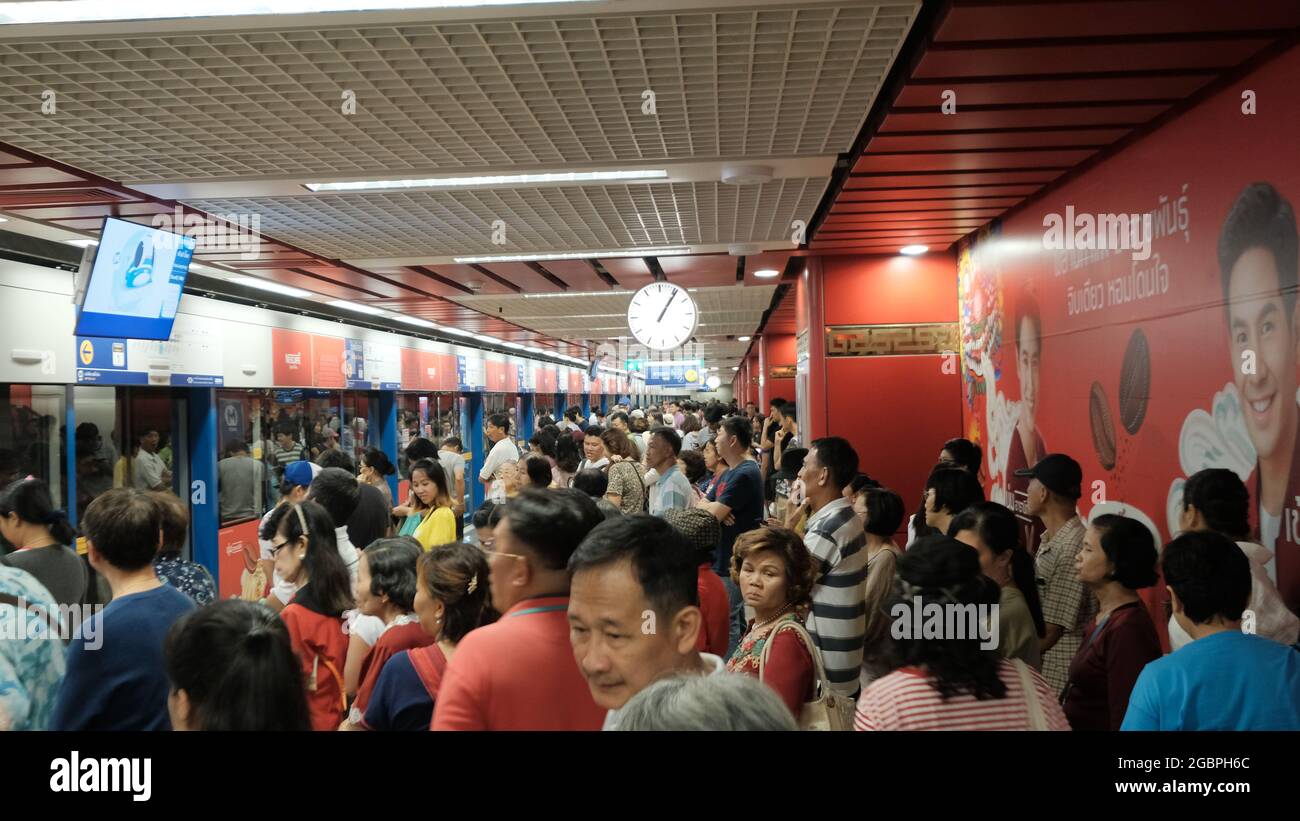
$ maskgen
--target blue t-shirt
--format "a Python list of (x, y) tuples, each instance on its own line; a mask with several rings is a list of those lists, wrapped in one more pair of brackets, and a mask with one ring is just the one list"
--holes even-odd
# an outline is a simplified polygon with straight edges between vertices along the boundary
[(384, 665), (369, 699), (364, 717), (366, 726), (373, 730), (402, 731), (428, 731), (431, 724), (434, 701), (416, 671), (407, 650), (392, 656)]
[(1145, 666), (1132, 691), (1120, 730), (1300, 730), (1300, 651), (1265, 638), (1229, 630), (1195, 640), (1172, 653)]
[(716, 501), (729, 507), (735, 521), (733, 525), (723, 525), (715, 559), (715, 571), (721, 575), (729, 577), (733, 545), (739, 535), (759, 527), (762, 521), (764, 499), (761, 472), (757, 461), (745, 460), (725, 473), (718, 481), (708, 497), (710, 501)]
[(163, 667), (163, 645), (166, 634), (176, 620), (196, 606), (189, 597), (167, 583), (157, 588), (116, 598), (91, 619), (90, 637), (74, 638), (67, 650), (67, 672), (57, 697), (49, 728), (56, 730), (167, 730), (171, 728), (167, 707), (169, 687)]

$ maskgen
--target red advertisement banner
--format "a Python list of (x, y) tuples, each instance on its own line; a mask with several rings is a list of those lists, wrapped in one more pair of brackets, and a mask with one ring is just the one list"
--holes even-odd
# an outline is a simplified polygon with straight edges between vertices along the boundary
[(1066, 452), (1081, 464), (1084, 476), (1080, 513), (1114, 512), (1140, 519), (1163, 544), (1179, 531), (1183, 483), (1204, 467), (1235, 471), (1249, 489), (1253, 540), (1273, 553), (1266, 566), (1292, 610), (1300, 607), (1300, 427), (1295, 206), (1300, 205), (1300, 166), (1296, 161), (1295, 135), (1300, 132), (1300, 108), (1286, 104), (1247, 109), (1242, 88), (1264, 100), (1290, 100), (1300, 68), (1300, 50), (1292, 50), (1012, 217), (959, 254), (964, 428), (985, 450), (983, 474), (992, 499), (1023, 509), (1027, 482), (1013, 473), (1049, 452)]
[(257, 534), (260, 520), (256, 519), (223, 528), (218, 531), (218, 576), (217, 581), (219, 598), (224, 599), (240, 596), (243, 584), (253, 573), (260, 555), (260, 550)]
[(276, 386), (293, 387), (310, 387), (314, 385), (313, 372), (313, 338), (310, 333), (274, 328), (272, 332), (273, 381)]
[(313, 335), (314, 367), (315, 386), (322, 388), (342, 388), (346, 386), (344, 367), (345, 340), (341, 338)]

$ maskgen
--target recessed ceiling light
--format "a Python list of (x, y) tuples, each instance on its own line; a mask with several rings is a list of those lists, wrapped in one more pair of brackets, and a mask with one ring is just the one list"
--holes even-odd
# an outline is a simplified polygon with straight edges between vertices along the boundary
[(612, 171), (568, 172), (454, 177), (443, 177), (412, 179), (359, 181), (327, 183), (309, 183), (303, 186), (314, 192), (351, 191), (365, 191), (426, 188), (457, 188), (507, 186), (525, 186), (546, 183), (578, 183), (608, 181), (652, 179), (662, 179), (668, 176), (667, 171), (662, 169), (644, 169), (640, 170)]
[(86, 248), (90, 246), (99, 244), (97, 240), (85, 239), (73, 239), (62, 241), (67, 244), (82, 248)]
[(914, 244), (901, 247), (899, 252), (904, 255), (913, 256), (923, 254), (929, 250), (927, 245)]
[(311, 292), (278, 283), (252, 277), (239, 276), (228, 278), (232, 283), (289, 296), (302, 298), (312, 296)]
[(528, 4), (561, 1), (557, 0), (277, 0), (274, 4), (259, 0), (192, 0), (184, 4), (163, 5), (149, 0), (120, 0), (114, 3), (105, 3), (101, 0), (64, 0), (60, 2), (0, 2), (0, 24), (22, 24), (172, 19), (245, 15), (294, 14), (314, 12), (374, 11)]
[(745, 342), (750, 341), (751, 337), (747, 335), (743, 336), (736, 337), (739, 342)]
[(734, 366), (730, 369), (733, 371), (739, 371), (740, 368), (738, 366)]
[(325, 303), (331, 306), (359, 313), (380, 316), (387, 315), (388, 311), (371, 306), (343, 300), (332, 300)]
[[(454, 262), (461, 264), (561, 260), (587, 258), (606, 258), (675, 255), (691, 253), (691, 249), (686, 247), (634, 248), (609, 250), (571, 251), (556, 253), (523, 254), (453, 257)], [(563, 293), (555, 295), (568, 295)]]
[(754, 272), (754, 276), (757, 278), (774, 278), (780, 276), (780, 271), (773, 269), (762, 269)]

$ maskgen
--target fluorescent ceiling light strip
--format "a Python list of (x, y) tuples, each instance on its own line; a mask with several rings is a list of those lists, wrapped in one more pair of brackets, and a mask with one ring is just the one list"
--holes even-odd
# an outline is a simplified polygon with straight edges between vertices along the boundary
[(385, 316), (389, 313), (384, 310), (370, 306), (343, 300), (330, 300), (326, 304), (335, 307), (359, 313), (378, 316)]
[(433, 329), (439, 327), (434, 323), (420, 318), (401, 315), (393, 315), (393, 319), (397, 321), (412, 325)]
[(238, 276), (227, 279), (232, 283), (289, 296), (303, 298), (313, 296), (311, 292), (267, 280), (244, 276)]
[(111, 3), (100, 0), (47, 0), (40, 2), (0, 2), (0, 25), (87, 22), (119, 20), (151, 20), (250, 15), (275, 15), (325, 12), (371, 11), (450, 8), (568, 2), (584, 2), (588, 0), (273, 0), (191, 0), (183, 4), (161, 4), (148, 0), (121, 0)]
[[(561, 297), (573, 297), (619, 295), (633, 296), (634, 291), (619, 288), (603, 291), (573, 292), (574, 291), (556, 292), (530, 293), (523, 294), (524, 298), (529, 299)], [(570, 318), (591, 318), (624, 316), (623, 313), (610, 314), (566, 315)]]
[(575, 251), (556, 253), (522, 254), (454, 257), (454, 262), (461, 264), (469, 264), (499, 262), (543, 261), (585, 258), (606, 258), (674, 255), (691, 253), (691, 249), (686, 247), (637, 248), (609, 250)]
[(86, 248), (93, 245), (98, 245), (98, 241), (90, 239), (74, 239), (70, 240), (64, 240), (63, 243), (82, 248)]
[(305, 187), (314, 192), (351, 191), (366, 191), (423, 188), (456, 188), (506, 186), (523, 186), (547, 183), (570, 183), (667, 178), (668, 174), (665, 169), (641, 169), (637, 170), (573, 172), (556, 172), (484, 176), (440, 177), (416, 179), (358, 181), (324, 183), (306, 183)]

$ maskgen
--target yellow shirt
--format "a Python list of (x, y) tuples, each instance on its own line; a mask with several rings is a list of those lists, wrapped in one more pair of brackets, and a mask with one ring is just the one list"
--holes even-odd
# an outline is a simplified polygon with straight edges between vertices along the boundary
[(449, 507), (441, 507), (426, 515), (416, 529), (413, 536), (422, 546), (427, 551), (436, 546), (456, 542), (455, 515)]

